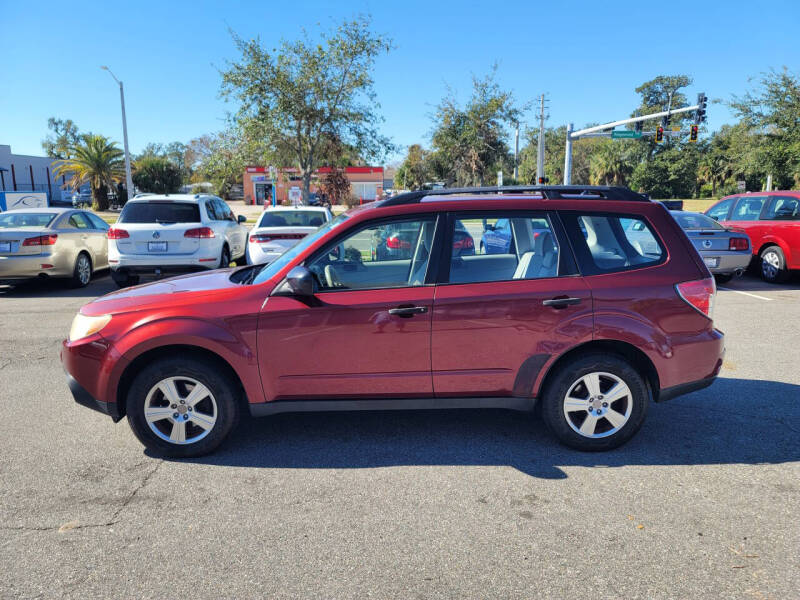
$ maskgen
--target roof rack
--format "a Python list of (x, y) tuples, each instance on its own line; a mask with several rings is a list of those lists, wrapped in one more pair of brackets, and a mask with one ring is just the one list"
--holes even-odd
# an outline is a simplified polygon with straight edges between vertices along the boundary
[(546, 199), (562, 199), (566, 198), (575, 199), (582, 196), (613, 200), (649, 202), (648, 198), (625, 187), (617, 186), (584, 186), (578, 185), (556, 186), (499, 186), (483, 187), (449, 188), (430, 190), (423, 190), (407, 192), (379, 202), (380, 206), (390, 206), (417, 203), (423, 199), (432, 196), (447, 196), (456, 195), (537, 193)]

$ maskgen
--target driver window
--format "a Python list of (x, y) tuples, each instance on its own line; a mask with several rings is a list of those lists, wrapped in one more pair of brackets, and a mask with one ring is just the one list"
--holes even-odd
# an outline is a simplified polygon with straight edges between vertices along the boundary
[(420, 286), (424, 284), (433, 238), (435, 219), (431, 218), (391, 221), (364, 227), (329, 246), (319, 255), (312, 259), (307, 266), (316, 278), (319, 290), (323, 291), (407, 287)]

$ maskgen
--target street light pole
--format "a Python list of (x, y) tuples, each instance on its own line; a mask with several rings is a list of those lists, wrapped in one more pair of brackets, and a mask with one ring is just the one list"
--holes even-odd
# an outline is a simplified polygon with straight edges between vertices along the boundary
[(134, 191), (132, 179), (130, 157), (128, 142), (127, 128), (125, 107), (123, 83), (119, 80), (107, 66), (101, 66), (101, 69), (106, 70), (119, 85), (120, 93), (122, 117), (125, 166), (126, 176), (126, 190), (129, 198), (131, 198)]

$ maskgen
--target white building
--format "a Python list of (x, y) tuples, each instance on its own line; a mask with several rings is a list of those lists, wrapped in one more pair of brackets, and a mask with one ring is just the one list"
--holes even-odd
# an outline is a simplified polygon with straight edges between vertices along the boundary
[[(0, 144), (0, 191), (35, 191), (47, 193), (50, 202), (62, 202), (62, 191), (63, 177), (55, 179), (53, 173), (54, 159), (47, 157), (23, 155), (19, 155), (11, 153), (11, 146)], [(66, 201), (66, 192), (64, 198)]]

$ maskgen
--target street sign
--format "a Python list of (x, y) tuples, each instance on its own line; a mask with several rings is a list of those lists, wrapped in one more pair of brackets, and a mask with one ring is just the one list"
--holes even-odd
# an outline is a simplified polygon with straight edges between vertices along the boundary
[(637, 139), (642, 137), (642, 131), (626, 130), (613, 130), (611, 135), (612, 139)]

